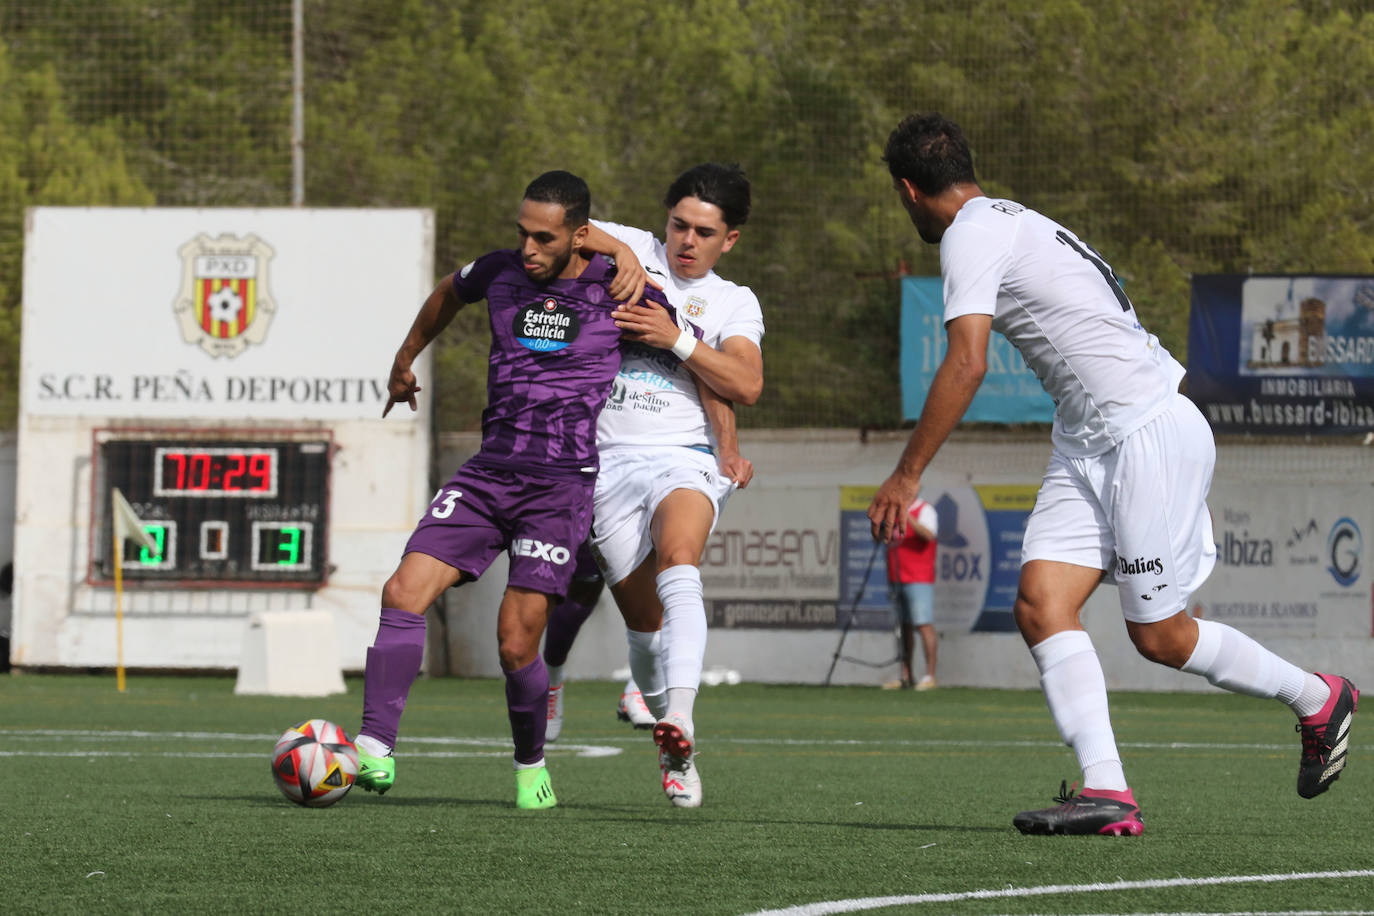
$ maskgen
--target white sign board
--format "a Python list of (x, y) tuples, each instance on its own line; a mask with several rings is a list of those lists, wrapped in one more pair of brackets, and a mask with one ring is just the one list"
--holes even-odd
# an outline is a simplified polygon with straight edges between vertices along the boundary
[(1201, 615), (1232, 625), (1261, 640), (1278, 637), (1364, 639), (1371, 635), (1371, 583), (1367, 568), (1365, 539), (1374, 529), (1374, 499), (1347, 484), (1218, 482), (1209, 498), (1218, 553), (1216, 569), (1194, 597)]
[[(419, 305), (413, 284), (396, 285), (396, 279), (420, 275), (432, 249), (432, 213), (414, 210), (43, 208), (30, 210), (25, 255), (25, 301), (22, 358), (22, 411), (30, 415), (167, 419), (361, 419), (378, 417), (385, 402), (385, 372)], [(397, 411), (400, 422), (410, 422), (410, 411)]]
[[(429, 398), (381, 418), (392, 359), (433, 283), (434, 214), (429, 210), (41, 208), (27, 210), (16, 506), (13, 664), (20, 666), (112, 666), (120, 654), (130, 668), (231, 668), (239, 665), (248, 620), (261, 613), (328, 611), (334, 620), (334, 650), (344, 668), (359, 668), (376, 629), (379, 591), (429, 499)], [(114, 570), (108, 513), (112, 487), (144, 488), (138, 511), (146, 530), (165, 534), (155, 553), (123, 563), (123, 596), (117, 599), (106, 572)], [(304, 464), (285, 479), (287, 451), (282, 443), (297, 443)], [(276, 531), (295, 545), (273, 554), (273, 523)], [(416, 375), (429, 379), (429, 353), (416, 360)], [(316, 494), (304, 500), (287, 492), (291, 482)], [(258, 459), (260, 488), (243, 485)], [(187, 479), (163, 476), (184, 466)]]

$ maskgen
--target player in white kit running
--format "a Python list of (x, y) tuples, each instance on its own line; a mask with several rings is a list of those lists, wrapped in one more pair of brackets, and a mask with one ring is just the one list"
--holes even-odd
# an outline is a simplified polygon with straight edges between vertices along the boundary
[[(752, 465), (738, 454), (731, 402), (753, 404), (761, 393), (763, 318), (754, 293), (715, 274), (713, 267), (735, 243), (751, 207), (748, 181), (739, 167), (708, 163), (687, 170), (672, 183), (664, 201), (669, 210), (663, 243), (647, 231), (594, 220), (585, 248), (613, 255), (619, 264), (640, 263), (685, 320), (701, 331), (701, 338), (676, 324), (666, 310), (654, 304), (624, 306), (614, 314), (626, 338), (646, 345), (626, 356), (596, 427), (601, 466), (595, 494), (592, 544), (627, 626), (632, 675), (657, 721), (654, 730), (664, 791), (676, 807), (696, 807), (702, 803), (701, 779), (695, 764), (694, 702), (700, 684), (708, 624), (698, 563), (728, 495), (752, 477)], [(698, 381), (719, 396), (705, 399), (698, 394)]]
[(1216, 454), (1211, 430), (1193, 404), (1177, 390), (1185, 370), (1144, 328), (1107, 262), (1073, 232), (1019, 203), (986, 197), (976, 182), (969, 148), (957, 124), (932, 114), (909, 116), (890, 135), (884, 156), (899, 196), (922, 240), (940, 246), (948, 348), (903, 456), (872, 502), (868, 513), (876, 539), (896, 538), (925, 468), (960, 420), (982, 381), (991, 330), (1011, 340), (1054, 401), (1053, 453), (1025, 533), (1015, 619), (1038, 667), (1046, 700), (1062, 738), (1077, 754), (1084, 789), (1077, 795), (1062, 790), (1055, 808), (1021, 812), (1012, 823), (1024, 833), (1139, 835), (1144, 830), (1139, 810), (1125, 777), (1109, 717), (1105, 678), (1093, 645), (1080, 623), (1080, 610), (1100, 580), (1117, 584), (1130, 639), (1145, 658), (1197, 675), (1233, 692), (1281, 700), (1296, 712), (1303, 741), (1297, 792), (1307, 798), (1325, 791), (1343, 768), (1358, 690), (1344, 677), (1304, 672), (1230, 626), (1189, 616), (1187, 598), (1208, 576), (1217, 557), (1206, 499)]

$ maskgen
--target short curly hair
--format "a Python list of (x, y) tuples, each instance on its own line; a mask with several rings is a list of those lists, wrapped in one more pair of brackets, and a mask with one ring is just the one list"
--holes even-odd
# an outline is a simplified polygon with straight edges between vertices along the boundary
[(969, 144), (958, 125), (937, 113), (917, 113), (905, 117), (889, 135), (883, 157), (893, 178), (907, 178), (922, 194), (933, 195), (938, 194), (957, 184), (976, 183)]

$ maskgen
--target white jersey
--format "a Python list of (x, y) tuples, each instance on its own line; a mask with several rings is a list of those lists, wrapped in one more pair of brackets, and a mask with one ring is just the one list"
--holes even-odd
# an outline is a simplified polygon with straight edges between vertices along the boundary
[[(646, 347), (632, 347), (626, 353), (610, 394), (597, 422), (597, 443), (599, 448), (627, 445), (650, 445), (715, 446), (714, 435), (705, 416), (694, 378), (670, 351)], [(714, 271), (695, 281), (676, 278), (669, 269), (665, 246), (649, 232), (617, 224), (593, 220), (593, 225), (628, 245), (677, 311), (679, 323), (688, 321), (702, 332), (701, 343), (718, 348), (723, 340), (740, 335), (759, 345), (765, 332), (759, 302), (751, 290), (719, 277)]]
[(1104, 453), (1169, 406), (1186, 370), (1140, 325), (1133, 307), (1101, 257), (1073, 233), (1043, 215), (1012, 201), (980, 197), (965, 202), (939, 244), (946, 322), (969, 313), (992, 315), (992, 327), (1015, 345), (1056, 404), (1052, 435), (1056, 448), (1069, 457), (1088, 457)]

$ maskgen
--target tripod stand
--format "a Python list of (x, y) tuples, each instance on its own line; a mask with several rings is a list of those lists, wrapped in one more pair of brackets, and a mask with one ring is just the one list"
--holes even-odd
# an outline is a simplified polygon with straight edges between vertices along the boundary
[(865, 593), (870, 576), (879, 555), (885, 545), (883, 541), (875, 541), (873, 550), (869, 558), (865, 572), (860, 581), (858, 589), (852, 603), (823, 685), (829, 687), (837, 663), (840, 659), (871, 668), (883, 668), (900, 661), (902, 657), (899, 645), (897, 654), (891, 659), (880, 662), (873, 662), (855, 657), (842, 655), (841, 650), (853, 623), (857, 608)]

